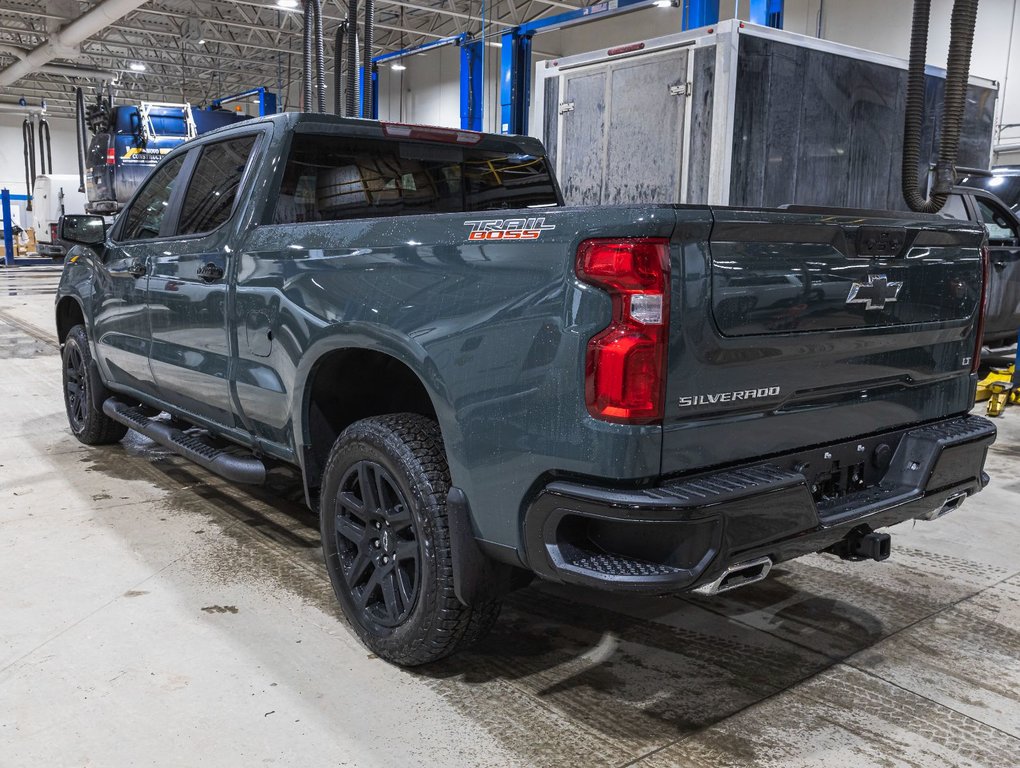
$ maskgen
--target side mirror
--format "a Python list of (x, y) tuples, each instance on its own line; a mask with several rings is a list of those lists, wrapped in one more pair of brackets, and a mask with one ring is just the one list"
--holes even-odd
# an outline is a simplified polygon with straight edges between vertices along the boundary
[(78, 244), (91, 245), (98, 245), (104, 243), (106, 238), (106, 227), (104, 217), (96, 215), (65, 215), (60, 218), (59, 231), (59, 237), (64, 240)]

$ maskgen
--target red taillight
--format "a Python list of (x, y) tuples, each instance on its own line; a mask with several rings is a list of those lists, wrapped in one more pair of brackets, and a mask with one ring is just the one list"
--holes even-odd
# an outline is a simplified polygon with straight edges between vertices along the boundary
[(50, 223), (50, 232), (51, 242), (55, 241), (59, 238), (58, 227), (58, 223)]
[(115, 148), (110, 147), (112, 148), (108, 148), (106, 155), (106, 165), (115, 165), (116, 159), (116, 155)]
[(612, 300), (612, 319), (610, 325), (591, 339), (587, 349), (585, 376), (586, 403), (590, 413), (598, 419), (639, 425), (662, 420), (665, 384), (666, 350), (668, 340), (669, 240), (664, 238), (596, 239), (584, 241), (577, 250), (576, 273), (581, 280), (609, 292)]
[(987, 246), (981, 246), (982, 278), (980, 298), (976, 328), (976, 338), (971, 370), (972, 373), (978, 373), (980, 367), (981, 355), (983, 344), (983, 334), (988, 296), (987, 286), (989, 278), (989, 268), (990, 256)]

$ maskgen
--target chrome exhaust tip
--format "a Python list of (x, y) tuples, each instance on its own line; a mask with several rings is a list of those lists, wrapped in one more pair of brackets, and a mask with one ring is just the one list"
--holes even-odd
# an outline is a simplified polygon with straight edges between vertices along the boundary
[(919, 516), (919, 519), (930, 521), (937, 519), (960, 507), (968, 495), (966, 491), (961, 491), (948, 497), (940, 507), (935, 508), (924, 514)]
[(712, 581), (695, 588), (693, 592), (704, 595), (714, 595), (758, 582), (766, 578), (773, 564), (771, 559), (767, 556), (744, 562), (730, 565), (719, 577)]

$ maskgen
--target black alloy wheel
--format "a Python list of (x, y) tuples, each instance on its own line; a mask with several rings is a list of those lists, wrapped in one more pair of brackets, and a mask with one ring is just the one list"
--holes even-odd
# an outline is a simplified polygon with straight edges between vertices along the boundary
[(336, 547), (345, 581), (362, 621), (386, 627), (400, 626), (413, 610), (418, 597), (421, 574), (419, 539), (410, 507), (394, 477), (381, 464), (363, 459), (351, 467), (342, 480), (336, 499), (334, 522)]
[(320, 488), (320, 530), (326, 569), (341, 609), (354, 632), (370, 650), (384, 660), (408, 667), (429, 663), (474, 644), (490, 630), (499, 614), (500, 602), (492, 599), (468, 607), (455, 594), (452, 544), (448, 527), (446, 501), (450, 488), (450, 476), (441, 431), (435, 420), (420, 414), (396, 413), (365, 418), (346, 427), (335, 441), (325, 465)]
[(127, 432), (126, 426), (109, 418), (101, 409), (95, 407), (96, 402), (102, 402), (111, 395), (100, 380), (97, 385), (99, 390), (94, 391), (94, 382), (89, 375), (90, 367), (94, 365), (87, 335), (84, 326), (79, 324), (71, 328), (63, 342), (62, 357), (62, 378), (65, 406), (69, 425), (74, 436), (81, 442), (88, 445), (106, 445), (119, 441)]
[(89, 400), (88, 379), (86, 364), (80, 349), (76, 345), (70, 347), (65, 357), (65, 386), (67, 401), (67, 413), (72, 430), (76, 433), (80, 433), (85, 427), (91, 405)]

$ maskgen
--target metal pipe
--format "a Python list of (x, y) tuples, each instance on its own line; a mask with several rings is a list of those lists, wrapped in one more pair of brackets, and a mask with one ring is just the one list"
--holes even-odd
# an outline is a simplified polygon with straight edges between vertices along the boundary
[(22, 58), (0, 71), (0, 86), (9, 86), (21, 78), (38, 71), (41, 67), (54, 59), (68, 56), (75, 52), (75, 46), (145, 4), (146, 0), (105, 0), (59, 31), (52, 34), (48, 40), (29, 52)]
[(365, 0), (364, 29), (364, 53), (363, 57), (364, 67), (364, 79), (362, 105), (362, 117), (373, 117), (374, 96), (373, 92), (374, 88), (372, 62), (374, 42), (375, 10), (375, 0)]
[(302, 81), (302, 109), (306, 112), (312, 112), (313, 87), (312, 82), (312, 39), (313, 33), (312, 0), (306, 0), (304, 5), (303, 34), (302, 46), (303, 58)]

